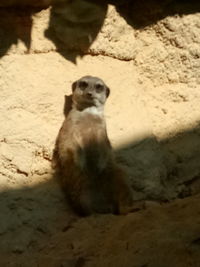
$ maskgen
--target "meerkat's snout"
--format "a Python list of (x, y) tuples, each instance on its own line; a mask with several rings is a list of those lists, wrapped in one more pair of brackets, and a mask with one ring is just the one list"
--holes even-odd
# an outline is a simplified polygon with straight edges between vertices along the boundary
[(90, 106), (94, 106), (98, 107), (103, 105), (108, 97), (110, 92), (110, 90), (106, 84), (100, 79), (96, 77), (88, 76), (84, 76), (72, 84), (73, 99), (77, 102), (77, 100), (82, 102)]
[(93, 98), (93, 93), (91, 92), (87, 92), (86, 95), (87, 97), (92, 98)]

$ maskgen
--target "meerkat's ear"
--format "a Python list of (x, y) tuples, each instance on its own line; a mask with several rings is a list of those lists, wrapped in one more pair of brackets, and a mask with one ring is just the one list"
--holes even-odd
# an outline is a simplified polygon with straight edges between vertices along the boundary
[(72, 92), (74, 92), (76, 88), (77, 84), (77, 81), (75, 81), (72, 85)]
[(110, 88), (108, 87), (106, 87), (106, 95), (107, 99), (110, 94)]

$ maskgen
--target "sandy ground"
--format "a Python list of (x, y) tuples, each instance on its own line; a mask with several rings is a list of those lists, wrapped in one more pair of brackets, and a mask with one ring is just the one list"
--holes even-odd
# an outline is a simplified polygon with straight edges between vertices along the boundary
[[(68, 22), (56, 22), (54, 11), (44, 10), (38, 12), (34, 11), (31, 19), (23, 12), (19, 14), (15, 10), (9, 17), (10, 21), (6, 24), (8, 11), (1, 11), (0, 25), (9, 32), (2, 40), (0, 67), (0, 114), (0, 249), (1, 253), (0, 266), (37, 266), (74, 267), (86, 266), (179, 267), (200, 267), (200, 208), (199, 204), (200, 190), (200, 156), (199, 121), (200, 115), (199, 66), (199, 13), (167, 17), (142, 30), (135, 29), (111, 6), (108, 10), (98, 35), (90, 35), (96, 38), (89, 48), (88, 55), (82, 57), (78, 54), (59, 51), (58, 43), (45, 36), (50, 14), (51, 23), (56, 35), (63, 36), (63, 42), (67, 45), (66, 31)], [(71, 93), (71, 83), (86, 74), (101, 77), (111, 89), (111, 94), (108, 99), (105, 111), (109, 137), (115, 150), (116, 156), (126, 169), (133, 188), (134, 200), (145, 200), (142, 210), (124, 216), (104, 215), (95, 215), (85, 218), (78, 217), (69, 207), (53, 175), (51, 160), (55, 140), (63, 119), (64, 95)], [(27, 51), (29, 31), (30, 20), (32, 24), (29, 54)], [(80, 40), (80, 48), (84, 39), (84, 33)], [(103, 8), (100, 14), (104, 14), (107, 9)], [(10, 31), (11, 25), (16, 30)]]

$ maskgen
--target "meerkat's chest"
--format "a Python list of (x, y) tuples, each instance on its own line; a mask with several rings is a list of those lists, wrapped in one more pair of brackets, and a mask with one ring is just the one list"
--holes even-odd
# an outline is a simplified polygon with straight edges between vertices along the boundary
[(92, 117), (90, 117), (85, 120), (79, 121), (78, 126), (75, 131), (73, 135), (75, 143), (78, 149), (76, 151), (76, 163), (81, 167), (79, 168), (84, 169), (92, 173), (97, 173), (104, 169), (106, 163), (110, 157), (110, 153), (111, 149), (108, 139), (105, 126), (102, 122)]
[(105, 122), (103, 116), (94, 115), (93, 113), (86, 112), (84, 113), (71, 114), (66, 121), (65, 130), (66, 128), (66, 134), (63, 139), (67, 145), (65, 151), (70, 150), (73, 154), (73, 158), (77, 165), (78, 166), (83, 169), (87, 169), (91, 167), (88, 166), (95, 166), (95, 170), (104, 168), (105, 163), (110, 156), (111, 149), (107, 135)]
[(81, 112), (77, 118), (75, 120), (75, 124), (77, 127), (78, 128), (84, 132), (89, 132), (95, 130), (97, 130), (97, 128), (105, 128), (105, 123), (104, 119), (103, 114), (98, 112), (95, 108), (90, 108), (89, 110)]
[(74, 141), (75, 142), (83, 148), (85, 146), (89, 143), (92, 142), (94, 145), (99, 143), (99, 141), (106, 138), (106, 127), (104, 119), (102, 116), (95, 115), (90, 113), (83, 113), (74, 121), (74, 125), (73, 129), (72, 134)]

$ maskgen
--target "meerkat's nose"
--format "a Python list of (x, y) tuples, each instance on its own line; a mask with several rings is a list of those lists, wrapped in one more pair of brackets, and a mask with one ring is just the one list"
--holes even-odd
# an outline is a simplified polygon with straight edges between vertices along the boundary
[(92, 92), (89, 91), (85, 94), (89, 97), (92, 97), (93, 93), (92, 95)]

